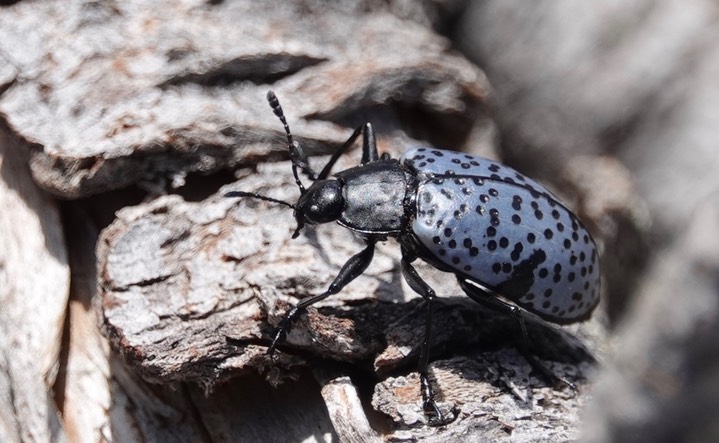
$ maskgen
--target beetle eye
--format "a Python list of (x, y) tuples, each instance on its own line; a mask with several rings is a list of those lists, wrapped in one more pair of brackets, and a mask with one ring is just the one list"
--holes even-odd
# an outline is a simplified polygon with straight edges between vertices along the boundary
[(330, 222), (336, 220), (340, 217), (344, 207), (344, 200), (342, 196), (341, 184), (336, 180), (318, 180), (301, 196), (297, 206), (301, 209), (298, 213), (303, 219), (309, 223), (317, 224)]

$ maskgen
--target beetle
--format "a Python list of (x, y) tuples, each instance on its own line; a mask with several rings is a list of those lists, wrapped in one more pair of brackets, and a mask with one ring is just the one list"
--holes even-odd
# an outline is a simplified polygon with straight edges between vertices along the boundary
[[(373, 258), (376, 243), (392, 237), (398, 241), (401, 251), (401, 272), (410, 287), (424, 299), (425, 327), (418, 367), (423, 408), (430, 424), (439, 425), (447, 422), (435, 401), (433, 389), (428, 377), (433, 305), (437, 295), (416, 271), (413, 262), (419, 258), (442, 271), (454, 274), (462, 290), (476, 302), (507, 312), (516, 319), (521, 333), (520, 347), (524, 348), (528, 339), (523, 314), (527, 311), (551, 323), (568, 324), (588, 319), (599, 301), (600, 287), (598, 252), (591, 235), (572, 211), (544, 186), (509, 167), (493, 160), (452, 151), (421, 147), (411, 148), (398, 160), (387, 155), (378, 156), (374, 131), (370, 122), (358, 127), (318, 174), (312, 168), (300, 144), (294, 140), (277, 96), (271, 91), (266, 95), (270, 106), (283, 125), (287, 138), (294, 178), (300, 192), (299, 200), (293, 204), (254, 193), (239, 191), (227, 192), (226, 197), (251, 197), (282, 204), (292, 208), (298, 225), (291, 238), (296, 238), (304, 226), (334, 222), (358, 234), (365, 241), (366, 247), (347, 261), (325, 292), (305, 298), (287, 311), (275, 331), (268, 353), (272, 355), (300, 313), (309, 306), (337, 293), (366, 270)], [(362, 135), (362, 153), (360, 165), (330, 175), (334, 164)], [(300, 178), (300, 171), (312, 181), (310, 188), (305, 188)], [(546, 375), (547, 371), (532, 358), (524, 356)]]

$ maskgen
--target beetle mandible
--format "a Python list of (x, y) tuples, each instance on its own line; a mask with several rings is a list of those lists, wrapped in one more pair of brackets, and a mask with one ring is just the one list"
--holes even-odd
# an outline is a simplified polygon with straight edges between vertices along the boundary
[[(362, 236), (367, 247), (347, 261), (325, 292), (305, 298), (287, 312), (275, 332), (267, 353), (272, 355), (300, 313), (309, 306), (337, 293), (366, 270), (372, 259), (376, 243), (393, 236), (401, 246), (401, 272), (410, 287), (424, 299), (425, 327), (418, 367), (424, 411), (432, 425), (447, 422), (436, 403), (427, 373), (432, 329), (432, 306), (437, 294), (420, 276), (412, 264), (418, 258), (443, 271), (455, 274), (460, 286), (469, 297), (482, 304), (506, 311), (517, 320), (521, 333), (520, 345), (526, 345), (527, 335), (522, 310), (526, 310), (549, 322), (567, 324), (587, 319), (599, 302), (600, 287), (598, 254), (594, 240), (576, 216), (544, 186), (503, 164), (484, 158), (451, 151), (420, 147), (410, 149), (399, 160), (378, 154), (374, 132), (370, 122), (358, 127), (349, 138), (331, 157), (319, 174), (312, 169), (300, 144), (294, 140), (277, 97), (271, 90), (266, 96), (275, 114), (284, 125), (292, 164), (292, 171), (301, 195), (295, 205), (254, 193), (238, 191), (226, 193), (226, 197), (252, 197), (286, 205), (293, 209), (297, 227), (292, 237), (296, 238), (306, 224), (320, 224), (334, 221)], [(334, 165), (361, 134), (363, 140), (361, 165), (334, 174), (334, 178), (328, 178)], [(299, 176), (298, 169), (314, 183), (306, 189)], [(534, 367), (538, 363), (525, 354)]]

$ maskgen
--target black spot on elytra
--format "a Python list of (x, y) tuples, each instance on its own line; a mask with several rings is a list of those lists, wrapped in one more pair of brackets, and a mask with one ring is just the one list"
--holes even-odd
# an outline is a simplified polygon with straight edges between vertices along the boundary
[(534, 283), (534, 272), (542, 263), (546, 261), (546, 255), (544, 251), (540, 249), (535, 249), (526, 259), (516, 264), (513, 268), (511, 273), (505, 281), (496, 286), (499, 293), (505, 295), (510, 298), (516, 300), (528, 294)]
[(511, 254), (511, 258), (514, 262), (520, 259), (523, 248), (524, 250), (522, 243), (517, 242), (514, 246), (514, 248)]
[(518, 195), (514, 195), (513, 197), (512, 208), (518, 211), (522, 209), (521, 208), (522, 198)]

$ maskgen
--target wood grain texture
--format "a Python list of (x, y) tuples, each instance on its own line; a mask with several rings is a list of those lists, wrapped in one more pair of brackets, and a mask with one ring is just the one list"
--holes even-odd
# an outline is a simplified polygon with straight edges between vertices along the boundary
[(66, 247), (56, 203), (33, 182), (22, 149), (21, 142), (13, 137), (6, 125), (0, 125), (0, 440), (11, 442), (22, 441), (65, 441), (65, 436), (57, 407), (53, 400), (52, 387), (56, 379), (70, 280)]
[[(340, 132), (331, 122), (343, 124), (360, 110), (393, 103), (398, 108), (419, 108), (424, 114), (438, 116), (432, 126), (443, 126), (453, 141), (461, 140), (483, 108), (490, 89), (481, 71), (451, 50), (447, 41), (414, 21), (394, 16), (384, 7), (367, 14), (359, 4), (308, 4), (281, 3), (181, 1), (170, 5), (146, 0), (89, 4), (78, 0), (68, 3), (16, 4), (13, 12), (0, 15), (0, 51), (19, 73), (11, 87), (0, 98), (0, 110), (19, 134), (33, 143), (29, 150), (34, 178), (45, 188), (61, 196), (75, 198), (144, 182), (180, 186), (188, 172), (206, 173), (283, 156), (281, 127), (265, 110), (264, 95), (271, 84), (280, 97), (291, 97), (295, 104), (289, 111), (295, 131), (303, 137), (309, 153), (327, 153), (336, 145)], [(12, 70), (1, 77), (12, 78)]]

